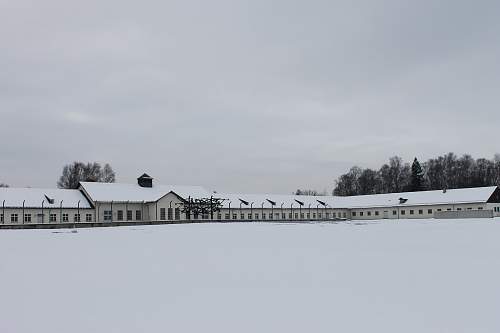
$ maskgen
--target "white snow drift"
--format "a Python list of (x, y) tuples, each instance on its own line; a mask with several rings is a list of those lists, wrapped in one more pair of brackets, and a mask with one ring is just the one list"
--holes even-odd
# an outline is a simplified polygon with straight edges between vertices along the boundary
[(77, 232), (42, 230), (0, 231), (0, 332), (86, 332), (315, 332), (500, 332), (500, 219), (451, 221), (426, 220), (328, 224), (214, 224), (84, 229)]

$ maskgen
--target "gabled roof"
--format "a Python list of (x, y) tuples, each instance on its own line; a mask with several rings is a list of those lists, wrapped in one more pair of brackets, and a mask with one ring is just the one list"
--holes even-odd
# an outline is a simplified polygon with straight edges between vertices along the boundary
[[(350, 208), (375, 207), (382, 207), (423, 205), (456, 204), (479, 203), (486, 203), (496, 189), (496, 185), (490, 187), (467, 188), (461, 189), (452, 189), (445, 192), (443, 190), (414, 192), (409, 192), (386, 194), (357, 196), (353, 197), (346, 197), (340, 198), (340, 201), (345, 203)], [(400, 203), (400, 199), (407, 199), (402, 201), (405, 203)]]
[(200, 186), (165, 185), (154, 185), (151, 187), (142, 187), (136, 184), (110, 183), (86, 182), (81, 182), (80, 184), (82, 188), (88, 195), (92, 201), (97, 202), (155, 202), (167, 194), (173, 192), (182, 198), (186, 199), (189, 197), (195, 198), (210, 197), (210, 192)]
[(140, 179), (153, 179), (152, 177), (145, 173), (138, 178)]
[(90, 204), (83, 194), (78, 190), (56, 189), (23, 188), (22, 188), (0, 188), (0, 209), (5, 199), (5, 207), (22, 207), (24, 202), (25, 208), (42, 208), (42, 201), (45, 208), (59, 208), (62, 200), (62, 208), (77, 208), (80, 201), (80, 208), (91, 208)]
[[(282, 203), (284, 208), (299, 208), (300, 205), (302, 209), (310, 207), (313, 208), (346, 208), (350, 209), (361, 208), (396, 207), (412, 206), (478, 203), (486, 203), (491, 196), (495, 191), (497, 187), (493, 186), (491, 187), (485, 187), (462, 189), (452, 189), (445, 192), (441, 190), (437, 191), (408, 192), (372, 195), (352, 196), (347, 197), (327, 196), (308, 196), (286, 195), (264, 194), (228, 194), (218, 193), (217, 196), (226, 199), (223, 203), (223, 208), (228, 208), (230, 201), (233, 208), (239, 207), (241, 200), (254, 203), (253, 207), (258, 207), (271, 208), (269, 201), (277, 202), (274, 208), (281, 207)], [(400, 198), (407, 200), (401, 203)]]

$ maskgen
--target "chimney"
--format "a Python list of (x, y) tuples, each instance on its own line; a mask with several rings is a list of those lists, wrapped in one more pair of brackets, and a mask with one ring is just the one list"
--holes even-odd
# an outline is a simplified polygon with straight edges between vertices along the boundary
[(140, 187), (151, 188), (152, 188), (153, 184), (153, 178), (148, 175), (145, 173), (136, 180), (138, 180), (138, 184)]

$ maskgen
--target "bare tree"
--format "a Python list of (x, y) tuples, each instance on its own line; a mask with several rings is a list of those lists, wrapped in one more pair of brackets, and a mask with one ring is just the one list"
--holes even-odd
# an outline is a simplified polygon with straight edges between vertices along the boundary
[(80, 181), (95, 182), (106, 182), (111, 183), (115, 181), (115, 174), (110, 165), (107, 163), (103, 169), (100, 164), (95, 162), (91, 163), (73, 162), (73, 163), (65, 166), (57, 184), (58, 188), (71, 189), (77, 189)]
[(103, 182), (110, 183), (114, 183), (115, 181), (115, 173), (111, 167), (108, 163), (106, 163), (102, 171), (102, 177), (101, 181)]

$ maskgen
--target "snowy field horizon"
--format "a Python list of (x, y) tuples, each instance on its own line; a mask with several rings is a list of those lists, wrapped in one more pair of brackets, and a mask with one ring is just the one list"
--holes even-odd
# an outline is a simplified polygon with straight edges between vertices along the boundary
[(49, 332), (305, 332), (500, 332), (500, 320), (497, 313), (500, 308), (500, 218), (456, 220), (388, 220), (300, 223), (216, 223), (98, 228), (71, 230), (0, 230), (1, 274), (0, 329), (2, 333)]

